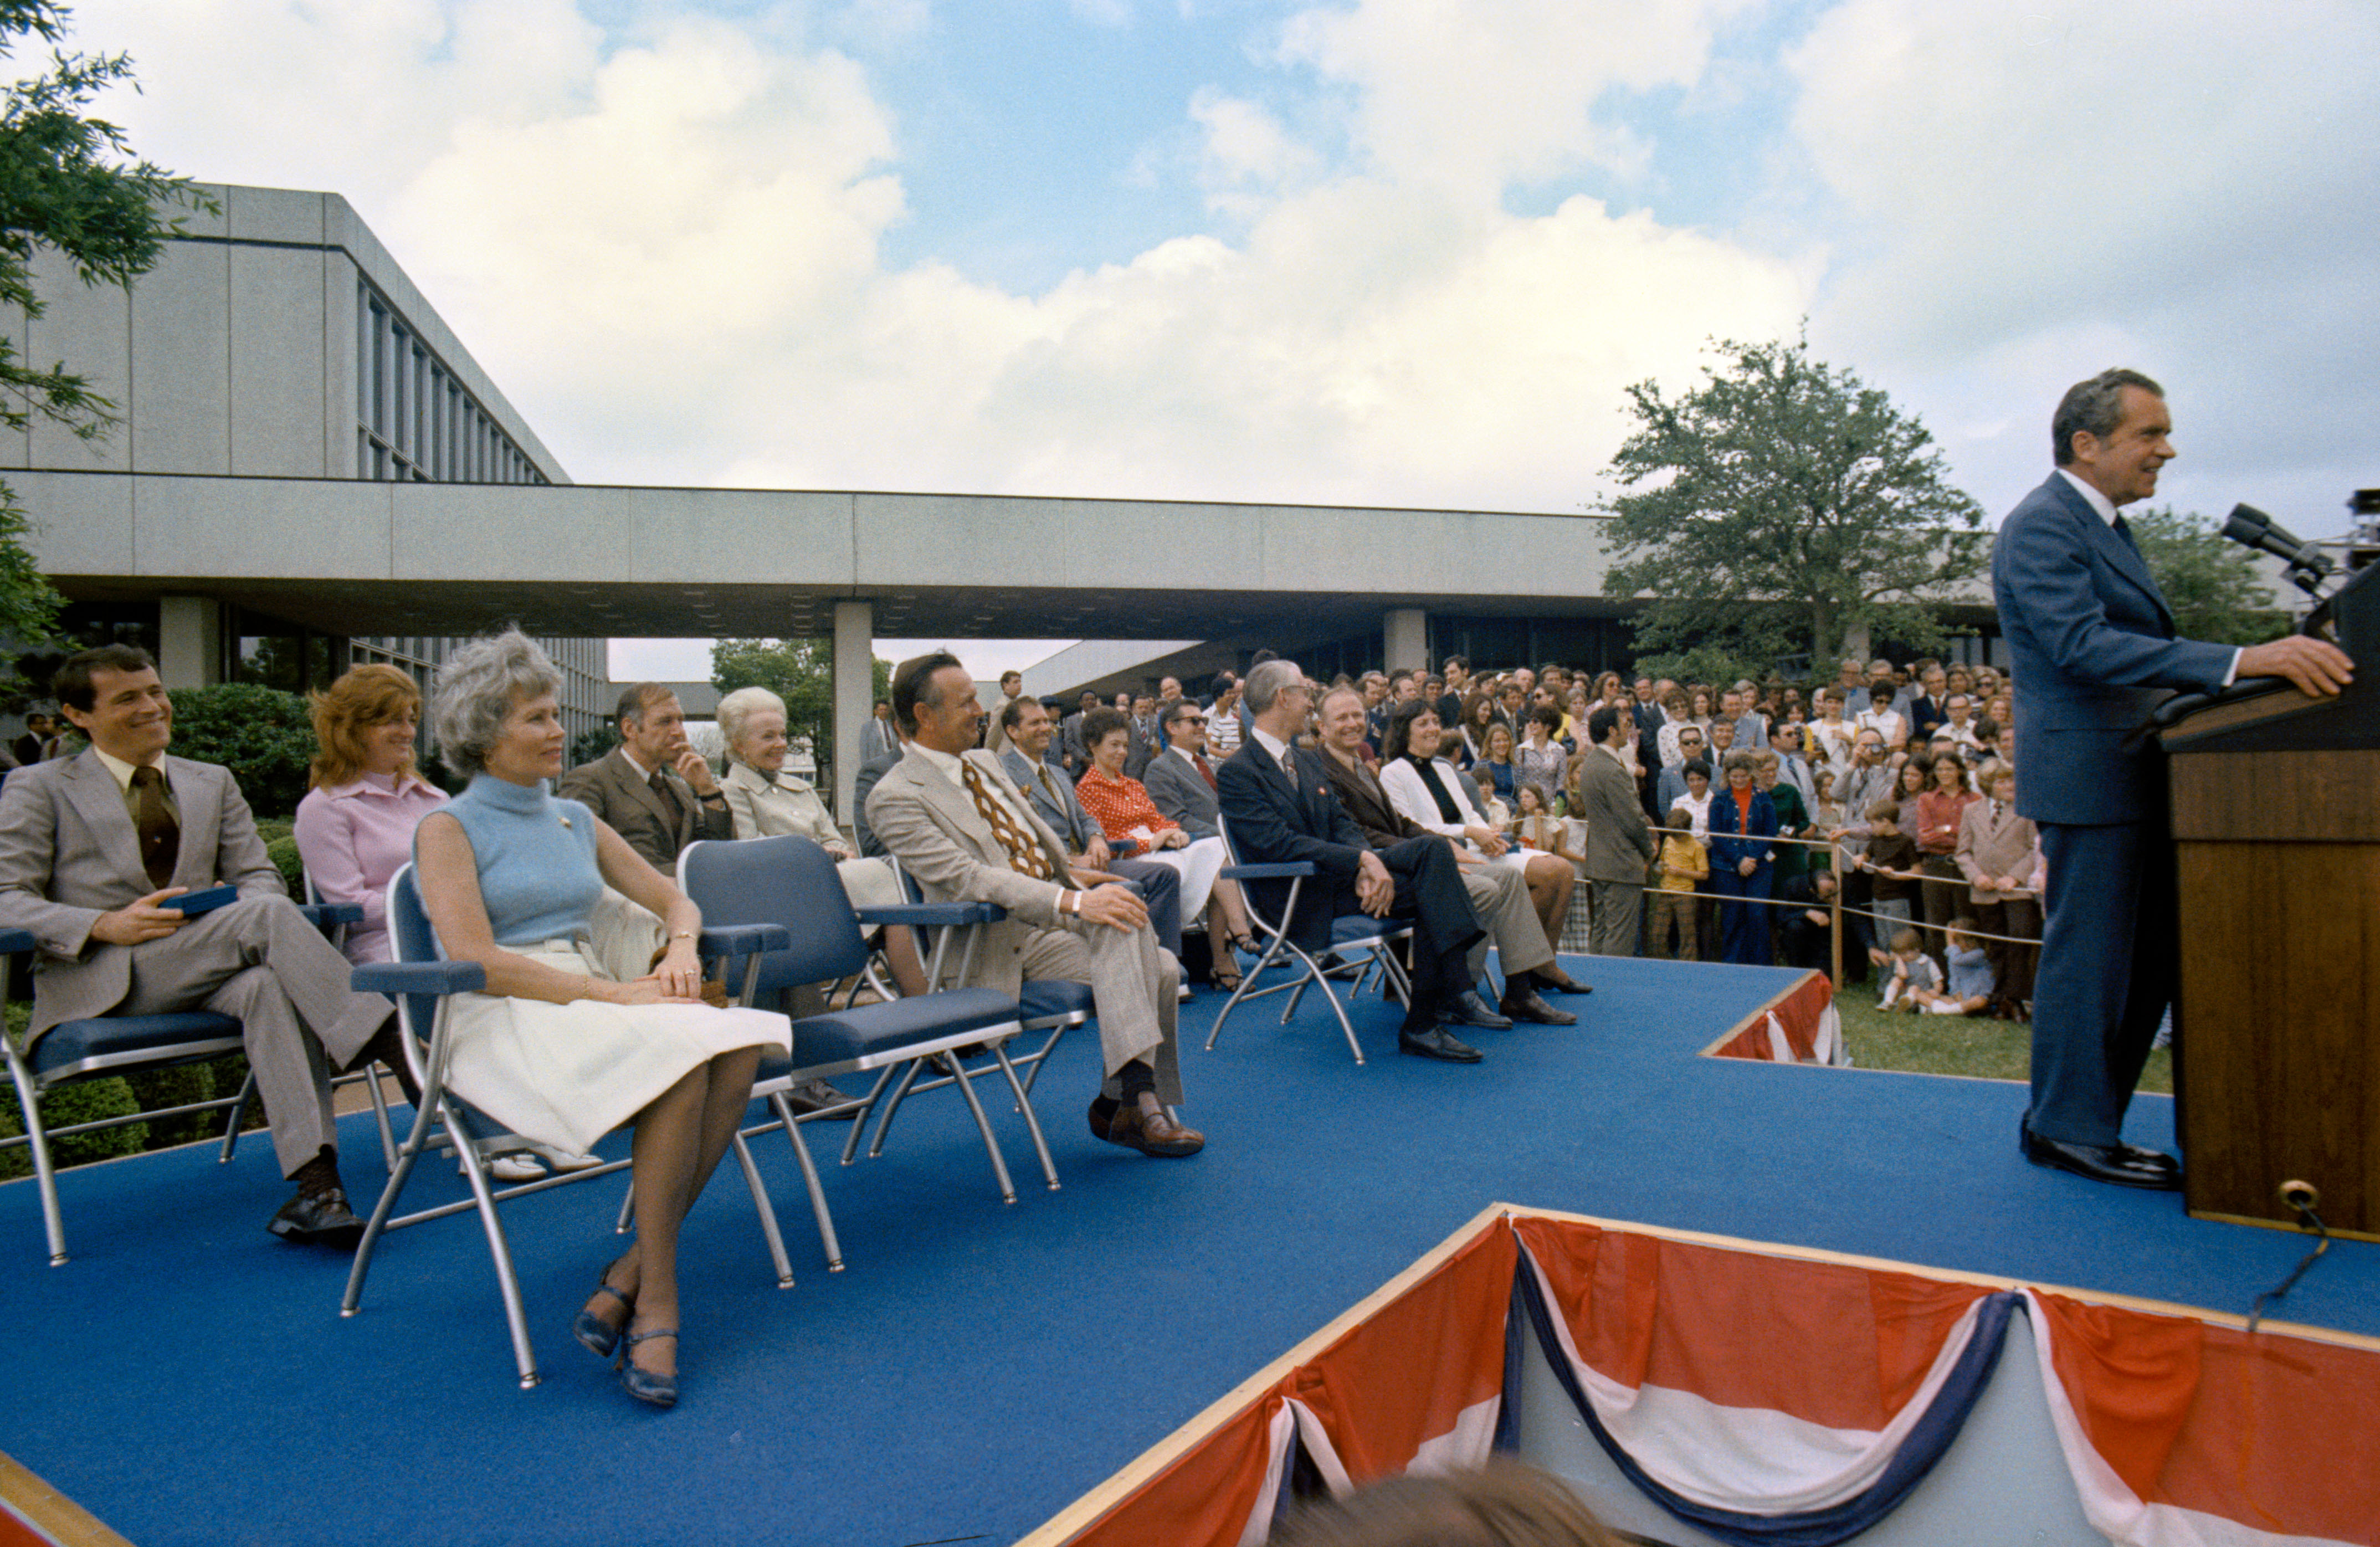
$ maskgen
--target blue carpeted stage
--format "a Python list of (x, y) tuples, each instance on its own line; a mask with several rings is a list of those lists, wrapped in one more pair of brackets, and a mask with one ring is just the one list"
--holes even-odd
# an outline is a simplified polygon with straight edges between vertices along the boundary
[[(796, 1171), (780, 1136), (756, 1142), (801, 1282), (775, 1289), (746, 1194), (728, 1166), (688, 1222), (684, 1402), (669, 1414), (637, 1408), (566, 1330), (613, 1245), (616, 1181), (558, 1190), (505, 1209), (545, 1383), (516, 1388), (481, 1235), (468, 1216), (400, 1232), (380, 1252), (360, 1317), (338, 1317), (344, 1259), (279, 1247), (261, 1227), (283, 1193), (261, 1135), (225, 1169), (204, 1145), (71, 1172), (64, 1181), (71, 1264), (46, 1267), (32, 1184), (0, 1187), (0, 1299), (11, 1311), (13, 1377), (0, 1447), (134, 1542), (1011, 1542), (1499, 1200), (2244, 1312), (2305, 1250), (2289, 1233), (2190, 1221), (2178, 1197), (2112, 1190), (2027, 1166), (2015, 1154), (2021, 1086), (1700, 1058), (1695, 1054), (1796, 981), (1785, 971), (1584, 957), (1570, 966), (1597, 987), (1577, 1028), (1478, 1034), (1487, 1062), (1457, 1068), (1392, 1056), (1393, 1011), (1373, 999), (1356, 1009), (1371, 1064), (1355, 1068), (1320, 1005), (1280, 1029), (1264, 1002), (1234, 1017), (1215, 1054), (1198, 1053), (1220, 996), (1184, 1005), (1185, 1118), (1209, 1135), (1203, 1157), (1156, 1163), (1093, 1140), (1082, 1124), (1097, 1049), (1080, 1034), (1060, 1048), (1038, 1089), (1063, 1190), (1040, 1189), (1022, 1127), (986, 1092), (1022, 1190), (1002, 1207), (965, 1110), (946, 1092), (911, 1104), (882, 1160), (836, 1167), (841, 1127), (812, 1131), (850, 1269), (824, 1273)], [(2341, 1241), (2274, 1313), (2280, 1319), (2380, 1334), (2380, 1245)], [(368, 1194), (381, 1180), (375, 1145), (351, 1118), (348, 1180)], [(2170, 1144), (2170, 1102), (2142, 1098), (2130, 1137)], [(422, 1167), (407, 1199), (457, 1188), (450, 1168)]]

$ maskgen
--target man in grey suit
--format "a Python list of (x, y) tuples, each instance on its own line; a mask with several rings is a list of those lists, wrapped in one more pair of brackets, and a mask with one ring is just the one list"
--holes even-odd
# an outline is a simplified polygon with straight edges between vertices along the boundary
[[(89, 750), (17, 771), (0, 793), (0, 928), (25, 928), (39, 941), (28, 1049), (58, 1023), (115, 1013), (150, 1015), (203, 1008), (239, 1018), (282, 1170), (300, 1189), (270, 1222), (274, 1234), (293, 1242), (352, 1247), (362, 1234), (339, 1181), (329, 1076), (382, 1053), (402, 1058), (382, 1033), (394, 1012), (385, 998), (350, 992), (348, 961), (294, 906), (227, 769), (167, 756), (173, 707), (146, 652), (118, 644), (72, 655), (53, 678), (66, 717), (91, 739)], [(187, 919), (172, 900), (183, 893), (224, 883), (237, 887), (237, 900)]]
[(1128, 743), (1123, 771), (1125, 777), (1137, 780), (1142, 777), (1148, 763), (1163, 747), (1156, 698), (1146, 692), (1134, 697), (1131, 707)]
[(1055, 725), (1040, 703), (1018, 699), (1003, 712), (1010, 748), (1002, 754), (1002, 767), (1027, 798), (1034, 813), (1053, 830), (1070, 857), (1078, 881), (1095, 885), (1097, 875), (1116, 875), (1132, 883), (1143, 899), (1159, 943), (1179, 958), (1182, 935), (1179, 870), (1154, 861), (1114, 858), (1099, 823), (1085, 810), (1075, 788), (1047, 761), (1047, 746), (1054, 737)]
[(976, 956), (978, 984), (1014, 993), (1026, 979), (1062, 979), (1087, 982), (1093, 990), (1105, 1078), (1088, 1115), (1094, 1135), (1153, 1156), (1184, 1157), (1203, 1149), (1204, 1136), (1177, 1123), (1167, 1109), (1182, 1101), (1175, 1024), (1180, 967), (1154, 938), (1144, 904), (1123, 884), (1078, 885), (1063, 847), (993, 757), (976, 747), (982, 713), (969, 675), (953, 656), (941, 652), (905, 662), (893, 674), (895, 716), (911, 737), (907, 755), (879, 784), (868, 799), (868, 822), (931, 899), (994, 902), (1008, 912), (1005, 920), (986, 926)]
[(1180, 824), (1194, 841), (1220, 835), (1220, 810), (1215, 775), (1206, 755), (1207, 713), (1195, 700), (1177, 699), (1166, 709), (1161, 724), (1167, 749), (1152, 758), (1140, 777), (1153, 802), (1162, 814)]
[(2070, 387), (2053, 417), (2054, 472), (2004, 520), (1995, 545), (1992, 580), (2015, 679), (2019, 762), (2016, 810), (2036, 822), (2048, 874), (2045, 932), (2035, 982), (2029, 1109), (2020, 1133), (2029, 1161), (2109, 1184), (2168, 1191), (2180, 1187), (2180, 1167), (2171, 1157), (2121, 1141), (2122, 1118), (2178, 978), (2178, 890), (2165, 807), (2164, 772), (2153, 743), (2134, 745), (2131, 735), (2170, 688), (2213, 692), (2243, 676), (2285, 676), (2309, 696), (2335, 695), (2350, 678), (2352, 663), (2332, 644), (2301, 635), (2242, 649), (2180, 639), (2165, 599), (2119, 510), (2155, 494), (2158, 469), (2175, 456), (2163, 389), (2141, 372), (2117, 370)]
[(602, 758), (568, 772), (560, 782), (558, 794), (585, 803), (664, 877), (674, 878), (679, 852), (695, 840), (731, 840), (735, 835), (732, 810), (707, 761), (686, 741), (684, 713), (674, 693), (658, 683), (642, 683), (630, 687), (619, 700), (616, 721), (623, 743)]
[(1657, 849), (1635, 785), (1623, 759), (1624, 749), (1634, 735), (1633, 724), (1613, 705), (1602, 704), (1588, 716), (1586, 730), (1595, 745), (1584, 756), (1579, 776), (1583, 815), (1587, 824), (1585, 867), (1591, 888), (1590, 952), (1621, 957), (1635, 954), (1647, 868)]

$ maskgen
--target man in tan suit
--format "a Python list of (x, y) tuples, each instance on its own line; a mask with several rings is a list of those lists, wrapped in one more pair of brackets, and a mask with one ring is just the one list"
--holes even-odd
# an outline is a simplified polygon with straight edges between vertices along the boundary
[(975, 984), (1014, 994), (1026, 980), (1072, 980), (1092, 986), (1106, 1077), (1088, 1115), (1095, 1136), (1157, 1156), (1186, 1156), (1203, 1149), (1204, 1136), (1177, 1123), (1166, 1109), (1182, 1102), (1175, 1023), (1180, 971), (1176, 959), (1157, 943), (1143, 902), (1118, 878), (1072, 870), (1066, 850), (992, 755), (977, 748), (983, 713), (968, 672), (948, 652), (905, 662), (893, 674), (893, 713), (909, 738), (907, 752), (871, 791), (865, 807), (869, 826), (932, 899), (990, 902), (1007, 910), (1007, 920), (989, 926), (978, 950)]
[(1590, 951), (1598, 956), (1626, 956), (1635, 955), (1647, 869), (1658, 849), (1624, 758), (1628, 744), (1636, 737), (1632, 719), (1624, 719), (1614, 705), (1599, 705), (1588, 717), (1585, 729), (1593, 745), (1582, 749), (1579, 786), (1587, 828), (1585, 867), (1591, 888)]
[[(349, 991), (349, 962), (292, 904), (234, 778), (224, 767), (167, 757), (173, 707), (146, 653), (115, 645), (71, 656), (53, 679), (66, 717), (91, 741), (85, 752), (16, 771), (0, 794), (0, 928), (28, 929), (39, 942), (28, 1051), (58, 1023), (111, 1014), (151, 1015), (204, 1008), (239, 1018), (282, 1170), (300, 1189), (272, 1219), (271, 1231), (293, 1242), (352, 1247), (362, 1233), (339, 1181), (329, 1075), (395, 1045), (375, 1041), (394, 1013), (385, 998)], [(173, 907), (176, 895), (221, 883), (237, 886), (238, 900), (190, 919)]]
[(674, 878), (678, 852), (697, 839), (725, 840), (735, 836), (732, 812), (707, 761), (687, 743), (684, 713), (675, 694), (658, 683), (640, 683), (625, 690), (618, 703), (617, 721), (623, 745), (595, 761), (570, 771), (562, 778), (557, 793), (586, 804), (663, 876)]

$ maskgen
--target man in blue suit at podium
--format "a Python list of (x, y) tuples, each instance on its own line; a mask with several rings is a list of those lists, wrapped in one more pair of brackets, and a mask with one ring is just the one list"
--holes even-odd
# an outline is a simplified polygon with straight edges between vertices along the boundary
[(2284, 676), (2310, 695), (2336, 695), (2350, 678), (2350, 662), (2334, 645), (2301, 635), (2243, 649), (2183, 640), (2119, 507), (2155, 495), (2158, 469), (2175, 456), (2163, 389), (2139, 372), (2109, 370), (2068, 390), (2052, 421), (2056, 471), (2003, 521), (1993, 557), (1994, 594), (2014, 668), (2019, 812), (2038, 823), (2048, 872), (2044, 941), (2035, 986), (2029, 1111), (2022, 1128), (2022, 1151), (2030, 1161), (2117, 1186), (2171, 1190), (2181, 1185), (2174, 1158), (2122, 1142), (2121, 1121), (2160, 1021), (2173, 997), (2178, 973), (2177, 903), (2162, 758), (2151, 745), (2123, 745), (2168, 689), (2215, 692), (2242, 676)]

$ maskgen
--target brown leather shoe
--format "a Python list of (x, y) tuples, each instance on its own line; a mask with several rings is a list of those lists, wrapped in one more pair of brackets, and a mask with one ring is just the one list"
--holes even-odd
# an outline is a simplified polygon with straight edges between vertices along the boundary
[(1145, 1114), (1135, 1102), (1121, 1105), (1111, 1121), (1106, 1138), (1111, 1142), (1135, 1149), (1148, 1156), (1165, 1158), (1185, 1157), (1199, 1152), (1205, 1142), (1203, 1134), (1182, 1126), (1161, 1112), (1154, 1116)]

